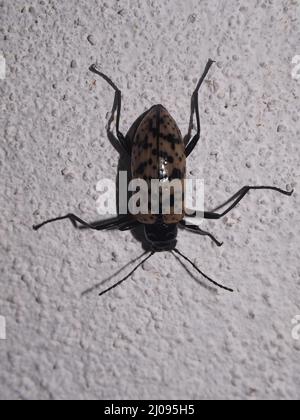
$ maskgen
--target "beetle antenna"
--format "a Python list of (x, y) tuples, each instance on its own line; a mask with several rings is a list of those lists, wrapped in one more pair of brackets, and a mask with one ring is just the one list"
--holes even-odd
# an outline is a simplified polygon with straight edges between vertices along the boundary
[(226, 290), (230, 292), (233, 292), (233, 289), (226, 287), (218, 283), (210, 278), (199, 269), (189, 258), (182, 254), (179, 250), (175, 248), (172, 252), (173, 253), (175, 253), (179, 255), (184, 259), (190, 263), (198, 273), (200, 273), (203, 277), (216, 286), (222, 289)]
[(99, 296), (101, 296), (112, 290), (123, 283), (124, 282), (131, 277), (136, 270), (148, 260), (156, 253), (153, 251), (136, 266), (128, 275), (118, 282), (109, 288), (99, 294)]

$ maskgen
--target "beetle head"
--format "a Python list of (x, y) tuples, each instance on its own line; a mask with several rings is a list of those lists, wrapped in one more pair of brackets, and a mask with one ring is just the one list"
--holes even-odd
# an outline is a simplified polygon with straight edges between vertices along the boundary
[(176, 246), (177, 242), (177, 235), (178, 231), (177, 224), (171, 224), (157, 223), (150, 225), (145, 225), (144, 232), (145, 230), (145, 237), (147, 241), (155, 252), (169, 251), (173, 250)]

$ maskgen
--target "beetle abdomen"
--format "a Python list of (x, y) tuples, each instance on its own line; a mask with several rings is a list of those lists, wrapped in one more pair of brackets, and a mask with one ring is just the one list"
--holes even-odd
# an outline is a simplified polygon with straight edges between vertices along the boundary
[[(132, 178), (144, 179), (148, 183), (149, 195), (149, 202), (151, 202), (151, 180), (158, 180), (162, 186), (164, 182), (178, 180), (181, 188), (171, 190), (170, 203), (170, 214), (165, 213), (161, 205), (159, 213), (165, 224), (177, 223), (183, 219), (184, 215), (183, 204), (184, 182), (186, 171), (186, 160), (184, 144), (181, 133), (176, 123), (166, 109), (160, 105), (156, 105), (149, 110), (145, 115), (136, 131), (133, 143), (132, 152)], [(148, 224), (152, 224), (156, 222), (159, 216), (151, 214), (151, 207), (148, 214), (140, 214), (136, 217), (141, 223)], [(182, 201), (182, 211), (175, 215), (174, 201), (179, 199)]]

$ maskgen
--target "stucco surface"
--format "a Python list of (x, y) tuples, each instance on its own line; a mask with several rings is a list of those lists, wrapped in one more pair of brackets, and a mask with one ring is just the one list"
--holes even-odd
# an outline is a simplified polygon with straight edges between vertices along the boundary
[[(299, 178), (300, 84), (292, 60), (300, 51), (299, 2), (295, 0), (251, 1), (200, 0), (130, 1), (62, 0), (36, 1), (0, 0), (0, 49), (6, 60), (6, 79), (1, 81), (0, 203), (0, 314), (6, 318), (7, 340), (0, 340), (0, 399), (127, 399), (300, 398), (300, 343), (292, 335), (292, 319), (299, 314), (300, 256)], [(202, 224), (225, 243), (220, 249), (204, 238), (180, 231), (178, 247), (211, 277), (235, 289), (235, 294), (213, 290), (195, 273), (193, 279), (170, 253), (156, 255), (119, 288), (100, 299), (98, 295), (104, 285), (85, 293), (142, 253), (141, 243), (131, 233), (78, 231), (67, 221), (49, 226), (37, 233), (30, 226), (47, 218), (73, 212), (88, 221), (96, 220), (97, 181), (105, 177), (115, 179), (119, 156), (107, 138), (106, 129), (113, 101), (112, 88), (87, 70), (95, 61), (115, 82), (123, 92), (121, 128), (125, 132), (140, 114), (155, 103), (165, 104), (185, 134), (188, 126), (191, 94), (209, 57), (217, 61), (201, 91), (202, 140), (188, 161), (188, 176), (205, 180), (207, 209), (219, 204), (244, 185), (268, 184), (296, 190), (291, 198), (271, 192), (252, 191), (224, 220)]]

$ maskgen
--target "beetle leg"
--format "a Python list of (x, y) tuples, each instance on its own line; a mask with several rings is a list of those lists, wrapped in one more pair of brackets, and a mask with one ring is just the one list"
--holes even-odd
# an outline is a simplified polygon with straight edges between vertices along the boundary
[[(191, 114), (188, 133), (185, 137), (186, 153), (186, 157), (188, 157), (194, 149), (198, 142), (200, 138), (201, 129), (200, 122), (200, 116), (199, 107), (198, 94), (199, 90), (207, 75), (214, 61), (210, 59), (207, 64), (204, 71), (192, 96), (191, 101)], [(197, 131), (196, 135), (190, 141), (193, 125), (193, 121), (195, 112), (196, 113)]]
[[(224, 203), (219, 206), (210, 212), (204, 212), (204, 218), (209, 219), (219, 219), (223, 217), (233, 209), (245, 196), (250, 190), (261, 190), (263, 189), (276, 191), (280, 193), (289, 196), (293, 195), (293, 191), (286, 191), (279, 188), (267, 186), (257, 186), (255, 187), (245, 186)], [(231, 203), (233, 203), (222, 213), (217, 213), (215, 212)]]
[(92, 224), (90, 224), (84, 221), (75, 215), (73, 214), (68, 214), (65, 216), (59, 217), (52, 219), (50, 219), (38, 225), (33, 225), (33, 229), (37, 231), (38, 230), (44, 226), (51, 223), (63, 220), (69, 219), (72, 223), (75, 228), (79, 228), (78, 224), (82, 224), (82, 227), (99, 231), (101, 230), (105, 230), (119, 227), (119, 226), (124, 224), (128, 220), (127, 216), (114, 218), (106, 220), (103, 221), (98, 223)]
[(124, 136), (120, 131), (119, 127), (120, 123), (121, 107), (122, 100), (121, 96), (121, 92), (118, 88), (112, 81), (110, 78), (96, 68), (96, 65), (92, 65), (90, 68), (90, 71), (96, 74), (101, 77), (113, 88), (115, 92), (115, 96), (112, 113), (108, 126), (110, 126), (108, 130), (111, 134), (110, 129), (111, 123), (113, 122), (114, 118), (114, 113), (117, 112), (116, 119), (116, 131), (119, 142), (122, 147), (126, 153), (130, 156), (131, 154), (131, 146), (126, 140)]
[(182, 220), (180, 223), (183, 228), (194, 233), (195, 233), (199, 234), (203, 236), (207, 236), (218, 246), (220, 247), (224, 244), (220, 242), (213, 236), (213, 235), (206, 231), (203, 231), (200, 227), (196, 225), (192, 225), (188, 224), (185, 220)]
[(136, 220), (132, 220), (134, 221), (129, 221), (118, 227), (120, 231), (125, 231), (132, 230), (141, 224)]

